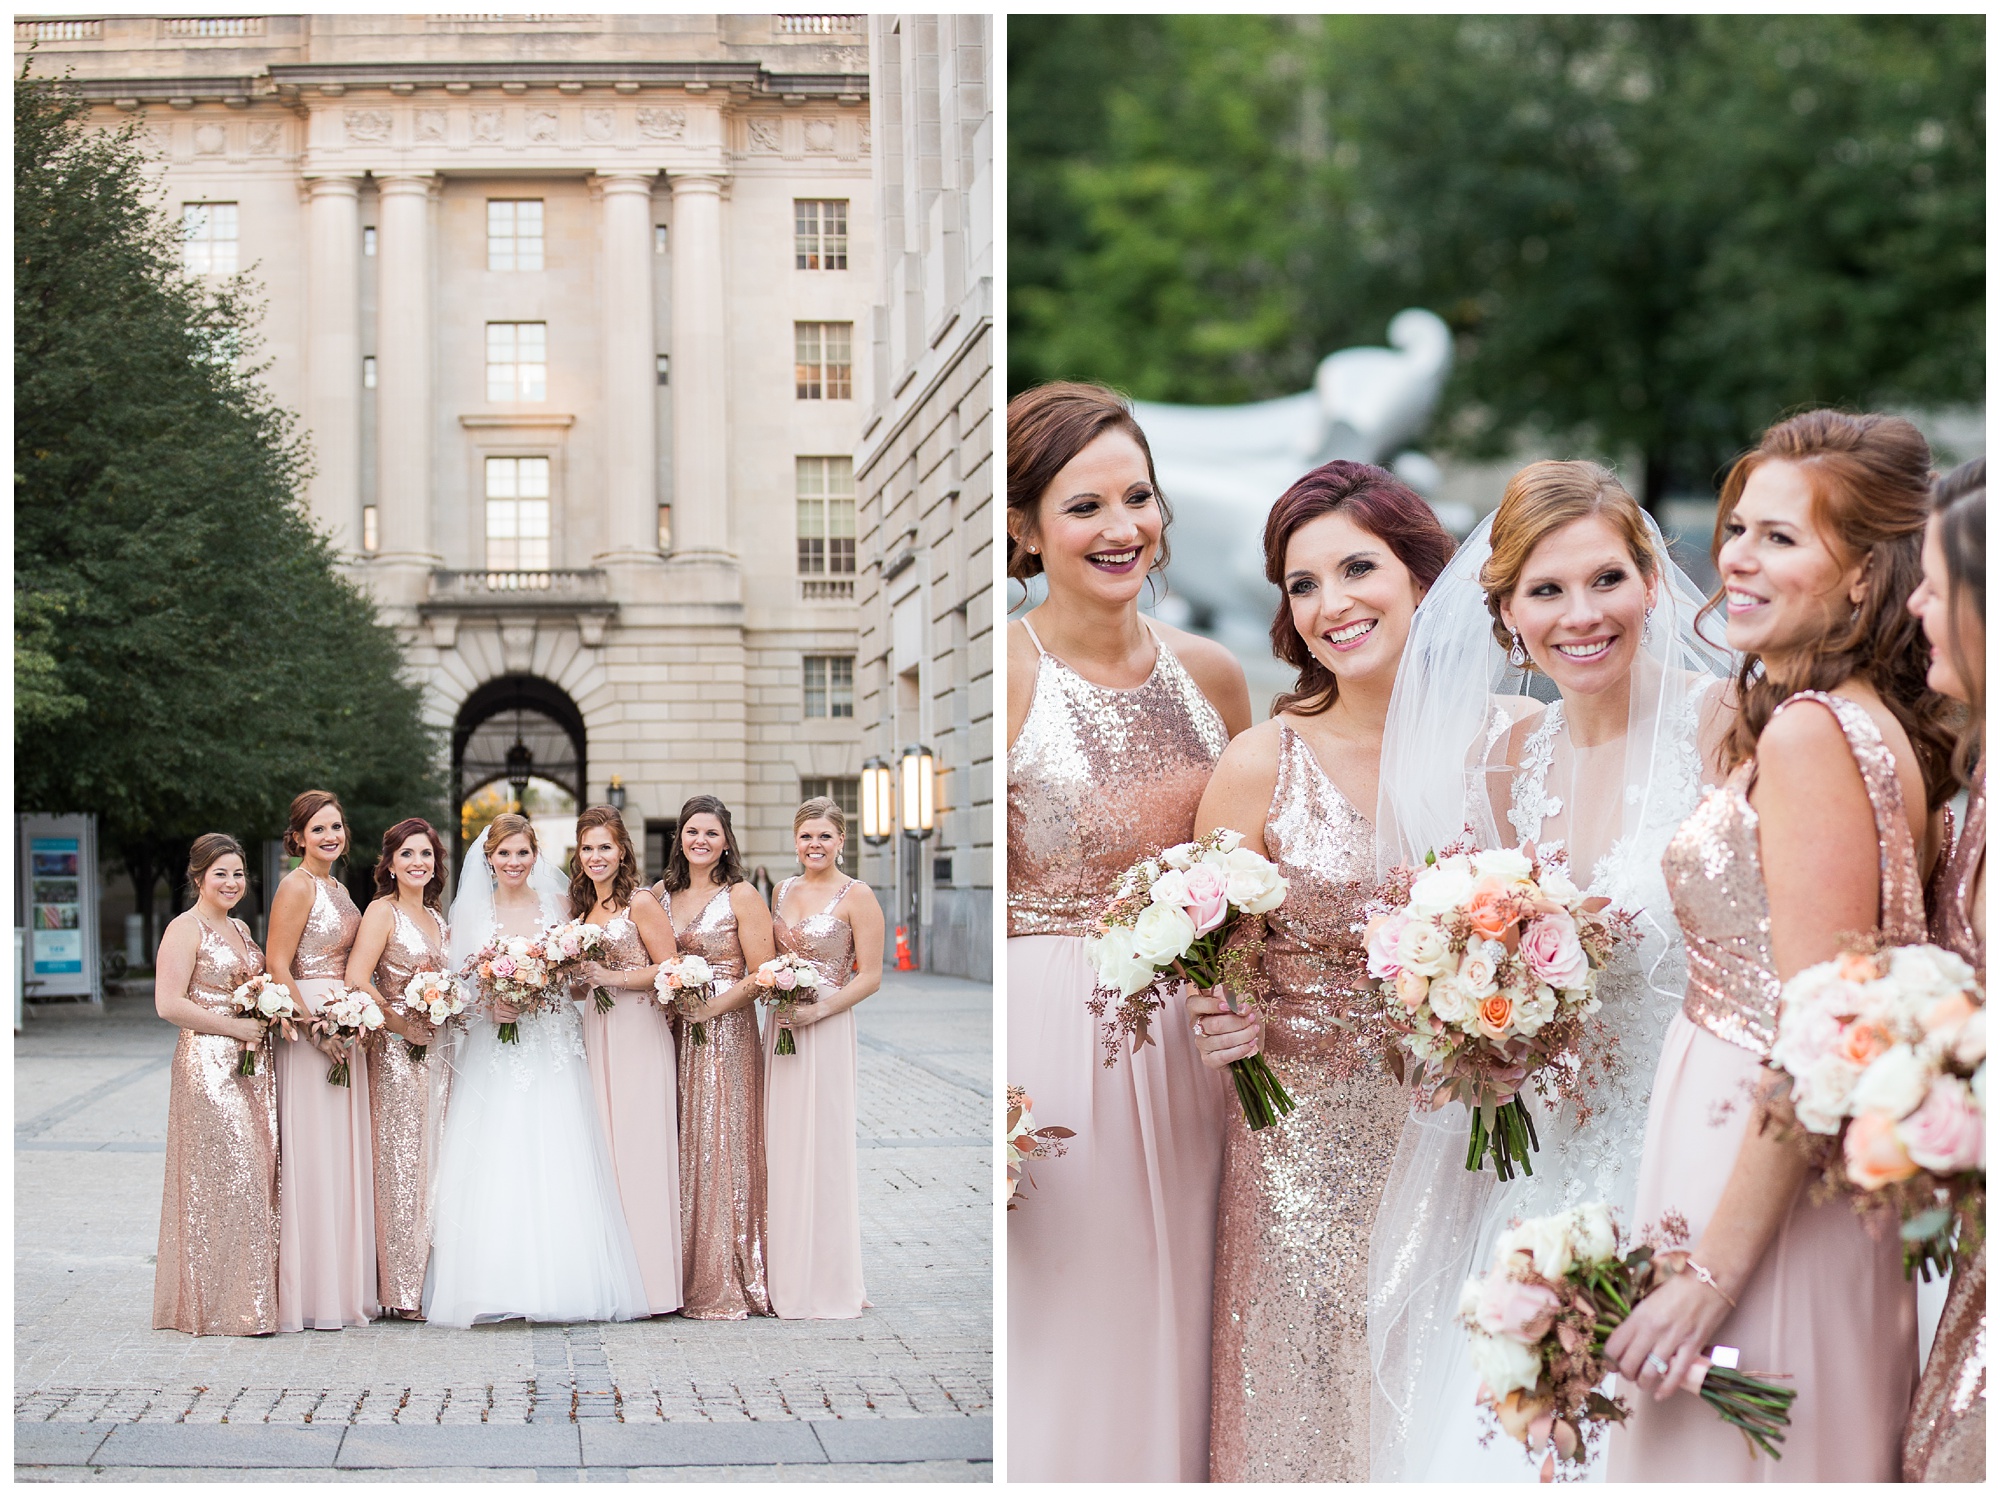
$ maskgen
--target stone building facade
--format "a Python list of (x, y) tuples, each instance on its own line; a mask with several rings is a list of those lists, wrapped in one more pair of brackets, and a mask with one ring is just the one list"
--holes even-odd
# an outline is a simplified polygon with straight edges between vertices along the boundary
[(865, 17), (616, 14), (507, 16), (344, 15), (16, 20), (17, 54), (34, 42), (39, 72), (69, 71), (106, 126), (136, 117), (160, 157), (167, 210), (186, 222), (191, 273), (253, 272), (267, 300), (261, 338), (274, 396), (302, 416), (314, 450), (311, 511), (405, 643), (463, 796), (504, 778), (510, 749), (582, 803), (603, 801), (615, 776), (652, 870), (684, 797), (710, 791), (731, 804), (749, 863), (792, 869), (790, 817), (801, 794), (830, 790), (851, 801), (862, 752), (855, 677), (861, 609), (855, 597), (854, 454), (879, 400), (869, 308), (880, 279)]
[(857, 692), (864, 754), (894, 763), (911, 743), (932, 749), (938, 769), (938, 813), (932, 837), (914, 847), (901, 836), (863, 853), (865, 876), (883, 895), (890, 936), (903, 924), (923, 967), (990, 980), (993, 936), (994, 630), (993, 184), (993, 21), (986, 15), (877, 15), (868, 17), (875, 134), (876, 291), (870, 331), (873, 391), (855, 461), (861, 562)]

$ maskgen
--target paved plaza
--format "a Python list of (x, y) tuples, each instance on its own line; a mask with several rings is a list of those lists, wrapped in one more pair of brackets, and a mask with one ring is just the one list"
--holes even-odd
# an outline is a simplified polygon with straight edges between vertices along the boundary
[(635, 1323), (532, 1327), (518, 1321), (458, 1330), (388, 1320), (358, 1329), (257, 1338), (199, 1338), (149, 1329), (173, 1030), (155, 1017), (150, 996), (113, 997), (103, 1011), (36, 1009), (16, 1042), (15, 1466), (17, 1479), (989, 1480), (992, 1406), (992, 989), (952, 978), (888, 973), (882, 992), (860, 1007), (859, 1117), (864, 1263), (872, 1308), (857, 1321), (692, 1322), (673, 1317)]

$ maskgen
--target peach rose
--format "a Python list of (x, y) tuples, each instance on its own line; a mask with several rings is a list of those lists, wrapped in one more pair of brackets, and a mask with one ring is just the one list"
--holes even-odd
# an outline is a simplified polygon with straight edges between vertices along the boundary
[(1866, 984), (1873, 981), (1879, 976), (1877, 960), (1873, 955), (1849, 952), (1836, 959), (1837, 974), (1844, 980), (1856, 984)]
[(1857, 1068), (1864, 1069), (1875, 1059), (1886, 1051), (1893, 1042), (1892, 1037), (1879, 1026), (1864, 1020), (1849, 1025), (1843, 1029), (1833, 1052)]
[(1954, 993), (1930, 1006), (1920, 1020), (1926, 1035), (1956, 1029), (1976, 1011), (1976, 1006), (1963, 991)]
[(1414, 1013), (1421, 1007), (1429, 993), (1430, 981), (1421, 974), (1406, 968), (1398, 968), (1395, 979), (1395, 993), (1408, 1012)]
[(1553, 1411), (1553, 1399), (1545, 1395), (1540, 1396), (1516, 1390), (1497, 1401), (1494, 1407), (1495, 1417), (1509, 1437), (1524, 1444), (1529, 1444), (1532, 1429), (1535, 1424)]
[(1919, 1171), (1898, 1136), (1895, 1121), (1879, 1113), (1861, 1113), (1850, 1122), (1844, 1142), (1844, 1154), (1848, 1177), (1857, 1189), (1868, 1192), (1911, 1177)]
[(1488, 1039), (1498, 1041), (1506, 1038), (1514, 1016), (1514, 999), (1506, 992), (1497, 992), (1480, 1000), (1477, 1006), (1476, 1017), (1479, 1030)]
[(1488, 877), (1478, 881), (1463, 908), (1474, 931), (1484, 939), (1496, 940), (1517, 921), (1510, 886), (1497, 878)]

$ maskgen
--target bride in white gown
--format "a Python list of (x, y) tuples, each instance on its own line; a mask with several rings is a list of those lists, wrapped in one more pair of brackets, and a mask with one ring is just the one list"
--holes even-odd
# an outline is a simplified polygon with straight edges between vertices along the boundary
[[(465, 1028), (445, 1045), (450, 1091), (432, 1167), (434, 1241), (422, 1300), (430, 1324), (451, 1326), (518, 1317), (548, 1322), (634, 1319), (649, 1314), (647, 1297), (618, 1194), (587, 1070), (580, 1013), (567, 996), (556, 1008), (519, 1015), (517, 1043), (500, 1043), (497, 1019), (482, 1001), (468, 1010)], [(449, 963), (455, 972), (496, 933), (531, 936), (567, 917), (562, 876), (537, 855), (533, 830), (525, 818), (505, 814), (486, 829), (468, 853), (451, 913)]]
[(1413, 862), (1471, 829), (1480, 846), (1535, 844), (1566, 855), (1573, 880), (1637, 917), (1637, 939), (1603, 972), (1587, 1070), (1589, 1117), (1527, 1097), (1541, 1141), (1529, 1174), (1500, 1185), (1491, 1169), (1465, 1170), (1466, 1109), (1455, 1103), (1406, 1123), (1370, 1242), (1369, 1328), (1375, 1392), (1370, 1416), (1372, 1481), (1536, 1481), (1541, 1462), (1489, 1428), (1455, 1312), (1464, 1280), (1487, 1267), (1496, 1237), (1510, 1222), (1594, 1200), (1608, 1203), (1630, 1231), (1647, 1111), (1647, 1090), (1684, 986), (1685, 955), (1659, 867), (1666, 841), (1694, 807), (1726, 723), (1720, 682), (1727, 653), (1703, 643), (1693, 628), (1700, 598), (1670, 559), (1656, 527), (1609, 473), (1589, 463), (1536, 463), (1513, 477), (1500, 507), (1470, 538), (1419, 608), (1395, 691), (1384, 743), (1378, 841), (1384, 865)]

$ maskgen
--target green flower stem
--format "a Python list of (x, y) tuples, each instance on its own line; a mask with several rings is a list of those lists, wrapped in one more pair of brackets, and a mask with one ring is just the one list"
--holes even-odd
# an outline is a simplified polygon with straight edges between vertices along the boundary
[[(1261, 1052), (1230, 1063), (1228, 1067), (1248, 1129), (1254, 1132), (1268, 1127), (1297, 1106)], [(1210, 949), (1203, 949), (1208, 938), (1201, 939), (1172, 968), (1193, 985), (1207, 991), (1222, 990), (1220, 941)], [(1230, 1001), (1224, 992), (1224, 1002)]]

